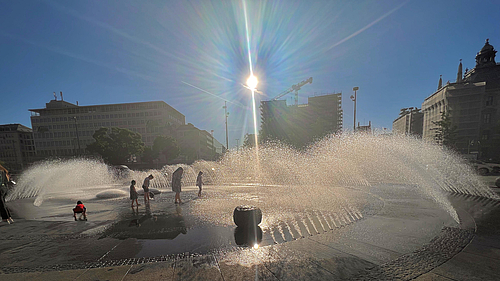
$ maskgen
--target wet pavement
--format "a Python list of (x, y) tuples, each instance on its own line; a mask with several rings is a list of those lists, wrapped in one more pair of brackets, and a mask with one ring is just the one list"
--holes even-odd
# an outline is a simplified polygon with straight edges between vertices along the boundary
[[(308, 213), (305, 217), (283, 221), (279, 224), (263, 227), (259, 248), (238, 246), (248, 236), (231, 225), (210, 224), (198, 218), (192, 207), (196, 201), (196, 189), (188, 187), (183, 193), (184, 205), (173, 205), (173, 194), (169, 191), (156, 196), (147, 209), (144, 204), (133, 210), (127, 198), (89, 201), (86, 205), (89, 210), (89, 222), (75, 222), (67, 211), (72, 209), (72, 204), (55, 201), (47, 201), (40, 207), (35, 207), (26, 199), (8, 203), (15, 213), (24, 215), (12, 225), (0, 224), (0, 280), (208, 280), (471, 280), (498, 280), (496, 266), (500, 260), (500, 210), (499, 202), (471, 196), (448, 195), (460, 218), (460, 225), (434, 201), (421, 197), (409, 186), (374, 185), (366, 193), (373, 199), (359, 212), (337, 217), (319, 213)], [(207, 186), (205, 190), (208, 199), (216, 187)]]

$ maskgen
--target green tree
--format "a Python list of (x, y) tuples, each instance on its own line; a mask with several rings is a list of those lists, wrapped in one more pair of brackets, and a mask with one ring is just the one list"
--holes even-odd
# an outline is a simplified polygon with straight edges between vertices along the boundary
[(144, 149), (144, 145), (140, 134), (131, 131), (127, 129), (112, 127), (108, 133), (108, 128), (101, 128), (94, 133), (93, 137), (96, 141), (86, 147), (92, 153), (96, 153), (102, 156), (105, 161), (114, 165), (126, 163), (125, 162), (133, 155), (141, 154)]
[(244, 141), (242, 146), (247, 148), (250, 147), (255, 147), (255, 134), (248, 134), (248, 132), (245, 136)]
[(435, 132), (434, 136), (434, 140), (439, 144), (447, 147), (451, 149), (455, 149), (458, 138), (457, 127), (452, 124), (452, 120), (450, 110), (446, 110), (441, 113), (441, 121), (432, 121), (433, 124), (437, 126), (437, 127), (430, 129)]
[(167, 136), (159, 136), (154, 139), (152, 150), (156, 152), (165, 156), (167, 163), (172, 160), (178, 157), (180, 153), (180, 149), (175, 139), (171, 137)]
[(153, 150), (152, 148), (148, 146), (149, 147), (145, 147), (142, 156), (142, 160), (145, 162), (151, 163), (156, 159), (158, 158), (159, 154), (158, 152)]

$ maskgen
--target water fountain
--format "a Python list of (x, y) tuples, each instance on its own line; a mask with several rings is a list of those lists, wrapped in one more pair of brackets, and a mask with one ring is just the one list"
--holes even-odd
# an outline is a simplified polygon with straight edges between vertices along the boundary
[[(329, 135), (302, 152), (280, 144), (269, 144), (259, 147), (259, 160), (252, 148), (229, 152), (218, 162), (200, 161), (190, 165), (181, 165), (184, 169), (183, 186), (194, 186), (198, 171), (204, 171), (204, 181), (211, 188), (202, 199), (189, 201), (184, 207), (197, 223), (217, 227), (233, 226), (232, 217), (234, 206), (251, 205), (259, 207), (263, 212), (262, 231), (270, 235), (275, 244), (321, 233), (356, 222), (373, 213), (378, 199), (372, 192), (382, 185), (399, 190), (402, 186), (436, 202), (458, 223), (459, 218), (446, 196), (450, 192), (484, 197), (499, 200), (498, 196), (482, 183), (471, 168), (464, 163), (460, 157), (435, 145), (411, 138), (394, 136), (389, 137), (359, 134), (353, 135)], [(129, 183), (132, 178), (137, 180), (139, 189), (143, 178), (150, 174), (155, 175), (151, 185), (168, 195), (172, 172), (179, 166), (166, 166), (159, 170), (133, 171), (125, 178), (115, 178), (107, 165), (95, 160), (75, 159), (42, 162), (28, 169), (19, 177), (17, 189), (7, 197), (7, 201), (32, 200), (35, 206), (43, 206), (47, 200), (54, 202), (84, 200), (96, 200), (96, 194), (111, 189), (121, 190), (126, 198)]]

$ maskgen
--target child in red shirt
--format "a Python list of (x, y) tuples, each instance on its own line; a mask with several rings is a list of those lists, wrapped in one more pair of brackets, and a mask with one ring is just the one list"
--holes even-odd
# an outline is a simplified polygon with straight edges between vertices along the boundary
[[(87, 221), (86, 212), (86, 208), (82, 202), (81, 201), (77, 201), (77, 205), (76, 206), (73, 210), (74, 214), (74, 218), (76, 222), (77, 221), (76, 214), (80, 214), (79, 220), (84, 220)], [(83, 219), (82, 218), (83, 216)]]

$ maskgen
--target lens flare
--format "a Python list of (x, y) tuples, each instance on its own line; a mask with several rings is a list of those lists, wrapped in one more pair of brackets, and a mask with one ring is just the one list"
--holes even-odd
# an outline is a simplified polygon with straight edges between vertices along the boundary
[(253, 75), (252, 75), (247, 79), (247, 83), (246, 81), (248, 87), (253, 91), (255, 91), (256, 88), (258, 84), (258, 79)]

